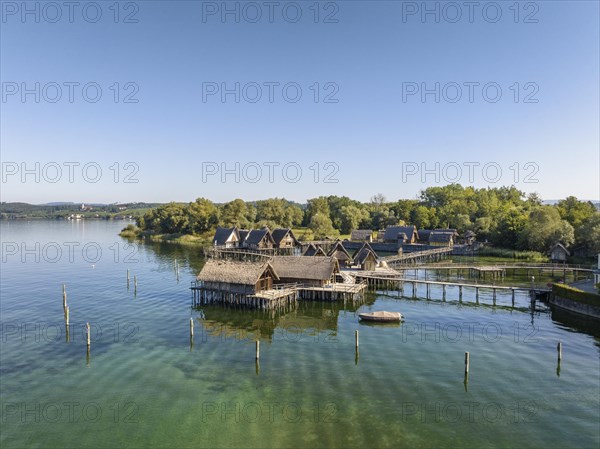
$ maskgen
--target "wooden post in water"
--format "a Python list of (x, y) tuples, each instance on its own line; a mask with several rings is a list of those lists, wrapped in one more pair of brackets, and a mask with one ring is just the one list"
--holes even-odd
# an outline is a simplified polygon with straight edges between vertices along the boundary
[(470, 354), (469, 352), (465, 352), (465, 376), (467, 377), (469, 372), (470, 364)]
[(65, 311), (65, 320), (67, 328), (68, 328), (69, 324), (69, 308), (70, 307), (66, 306)]
[(255, 359), (258, 360), (259, 360), (260, 356), (260, 341), (258, 340), (256, 340), (256, 352)]
[(355, 330), (355, 348), (358, 349), (359, 347), (359, 331), (357, 330)]
[(559, 341), (557, 347), (558, 354), (558, 358), (559, 364), (562, 359), (562, 342)]
[(128, 268), (127, 270), (127, 288), (129, 288), (130, 282), (130, 272)]
[(89, 350), (91, 339), (90, 325), (88, 321), (86, 324), (86, 334), (87, 346)]
[(190, 338), (193, 338), (194, 334), (194, 323), (193, 318), (190, 318)]
[(67, 301), (66, 286), (67, 285), (63, 284), (63, 309), (66, 309), (67, 305)]
[(138, 276), (134, 275), (134, 293), (137, 293), (137, 277)]

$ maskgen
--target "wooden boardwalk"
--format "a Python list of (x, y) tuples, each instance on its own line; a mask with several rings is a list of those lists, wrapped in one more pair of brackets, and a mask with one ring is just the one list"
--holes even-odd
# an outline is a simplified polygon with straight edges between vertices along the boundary
[(477, 303), (479, 301), (480, 291), (491, 291), (494, 306), (496, 303), (497, 292), (510, 292), (513, 306), (514, 306), (516, 292), (525, 292), (534, 297), (545, 294), (551, 291), (550, 289), (540, 288), (532, 288), (513, 286), (502, 286), (490, 284), (478, 284), (455, 282), (433, 281), (413, 279), (408, 279), (403, 277), (390, 275), (384, 276), (380, 276), (376, 274), (362, 273), (355, 273), (354, 275), (358, 281), (366, 282), (370, 287), (388, 290), (394, 290), (405, 293), (405, 284), (411, 285), (412, 289), (412, 293), (411, 297), (416, 297), (417, 285), (426, 285), (426, 297), (429, 298), (431, 286), (442, 286), (442, 298), (445, 299), (447, 288), (453, 288), (458, 290), (459, 300), (462, 300), (463, 293), (463, 289), (474, 290)]
[(380, 259), (390, 265), (415, 264), (425, 261), (438, 261), (452, 253), (452, 247), (443, 247), (423, 251), (419, 251), (397, 255), (387, 256)]

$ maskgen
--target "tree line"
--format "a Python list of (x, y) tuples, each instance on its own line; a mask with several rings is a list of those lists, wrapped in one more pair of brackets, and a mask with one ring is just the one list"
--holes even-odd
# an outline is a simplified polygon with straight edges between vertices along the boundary
[(479, 241), (487, 241), (499, 247), (521, 250), (547, 251), (554, 243), (559, 242), (566, 246), (583, 246), (591, 253), (600, 252), (600, 213), (594, 204), (571, 196), (553, 205), (545, 205), (537, 194), (526, 195), (514, 187), (474, 188), (453, 184), (441, 187), (430, 187), (423, 190), (417, 199), (403, 199), (389, 202), (382, 194), (375, 195), (366, 203), (343, 196), (322, 196), (310, 199), (303, 205), (279, 198), (248, 202), (238, 199), (218, 205), (203, 197), (191, 203), (168, 203), (151, 210), (137, 220), (142, 230), (163, 234), (179, 234), (210, 235), (218, 226), (247, 228), (278, 227), (307, 229), (299, 237), (306, 239), (333, 238), (348, 234), (354, 229), (367, 229), (378, 230), (390, 225), (413, 224), (419, 229), (454, 228), (461, 234), (468, 230), (474, 231)]

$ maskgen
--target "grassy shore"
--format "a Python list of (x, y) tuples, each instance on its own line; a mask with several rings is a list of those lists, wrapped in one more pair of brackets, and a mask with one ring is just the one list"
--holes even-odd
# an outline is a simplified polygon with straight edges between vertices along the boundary
[(185, 234), (159, 234), (149, 231), (144, 231), (134, 225), (130, 224), (119, 233), (120, 237), (131, 239), (138, 239), (156, 242), (172, 243), (184, 245), (189, 245), (206, 246), (211, 244), (212, 234), (208, 235), (198, 235), (200, 236)]

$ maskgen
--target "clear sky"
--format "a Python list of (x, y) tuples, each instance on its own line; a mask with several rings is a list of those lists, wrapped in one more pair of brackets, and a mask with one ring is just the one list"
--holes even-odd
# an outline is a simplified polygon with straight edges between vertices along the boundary
[(475, 187), (513, 185), (526, 192), (538, 192), (545, 200), (572, 196), (595, 200), (600, 199), (599, 86), (599, 5), (598, 1), (466, 2), (337, 1), (216, 2), (182, 1), (95, 2), (2, 2), (0, 74), (2, 82), (1, 119), (2, 201), (146, 202), (189, 201), (201, 196), (220, 202), (240, 197), (249, 200), (278, 196), (302, 202), (317, 195), (345, 195), (364, 201), (380, 191), (390, 200), (415, 197), (421, 189), (454, 181)]

